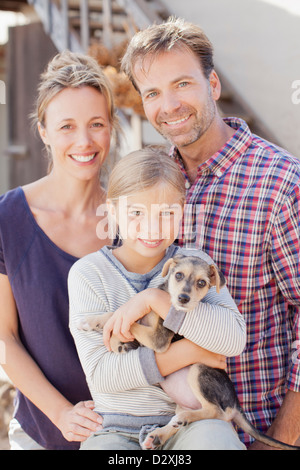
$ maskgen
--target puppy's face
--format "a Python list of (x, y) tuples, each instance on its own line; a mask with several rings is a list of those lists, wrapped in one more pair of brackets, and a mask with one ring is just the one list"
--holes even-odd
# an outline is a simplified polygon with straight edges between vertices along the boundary
[(178, 310), (190, 311), (196, 307), (199, 302), (204, 298), (212, 286), (216, 286), (217, 292), (225, 284), (225, 280), (214, 265), (210, 265), (196, 256), (176, 256), (166, 262), (161, 275), (166, 276), (169, 272), (168, 285), (168, 291), (171, 297), (172, 305)]

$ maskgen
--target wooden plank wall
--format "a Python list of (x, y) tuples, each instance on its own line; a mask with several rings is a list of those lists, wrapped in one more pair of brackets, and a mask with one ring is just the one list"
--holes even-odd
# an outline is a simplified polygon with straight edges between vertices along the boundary
[(27, 25), (14, 27), (10, 29), (7, 53), (7, 94), (9, 114), (8, 121), (8, 136), (10, 157), (9, 186), (11, 188), (31, 182), (45, 175), (47, 167), (47, 161), (43, 151), (43, 145), (37, 133), (33, 132), (29, 115), (33, 110), (39, 78), (47, 63), (57, 52), (52, 42), (45, 33), (40, 22)]

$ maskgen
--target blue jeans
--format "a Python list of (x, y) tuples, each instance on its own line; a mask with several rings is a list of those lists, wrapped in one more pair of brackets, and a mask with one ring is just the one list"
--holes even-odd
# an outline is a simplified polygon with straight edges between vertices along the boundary
[[(175, 435), (170, 438), (160, 450), (246, 450), (245, 446), (239, 439), (237, 434), (231, 424), (220, 420), (212, 420), (198, 421), (190, 424), (180, 429)], [(104, 431), (103, 430), (94, 434), (81, 444), (81, 450), (141, 450), (139, 442), (139, 434), (116, 431)]]

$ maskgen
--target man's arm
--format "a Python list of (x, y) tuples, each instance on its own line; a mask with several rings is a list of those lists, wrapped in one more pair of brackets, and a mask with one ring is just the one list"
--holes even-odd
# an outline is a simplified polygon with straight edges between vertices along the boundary
[[(300, 392), (288, 391), (285, 397), (282, 405), (276, 417), (267, 433), (270, 436), (276, 439), (289, 444), (294, 445), (300, 436)], [(249, 448), (249, 450), (274, 450), (274, 448), (264, 445), (262, 443), (255, 441)]]

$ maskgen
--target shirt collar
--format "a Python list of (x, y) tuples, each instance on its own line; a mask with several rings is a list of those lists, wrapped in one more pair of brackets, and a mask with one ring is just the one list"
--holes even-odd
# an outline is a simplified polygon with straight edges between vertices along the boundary
[[(246, 122), (241, 119), (229, 117), (231, 118), (223, 118), (224, 122), (234, 129), (236, 129), (236, 131), (232, 137), (226, 142), (224, 146), (205, 162), (198, 167), (198, 176), (205, 174), (212, 174), (219, 178), (223, 175), (234, 162), (238, 158), (248, 149), (252, 142), (252, 134)], [(184, 169), (184, 163), (178, 149), (174, 146), (170, 149), (170, 156), (178, 162), (182, 169)]]

